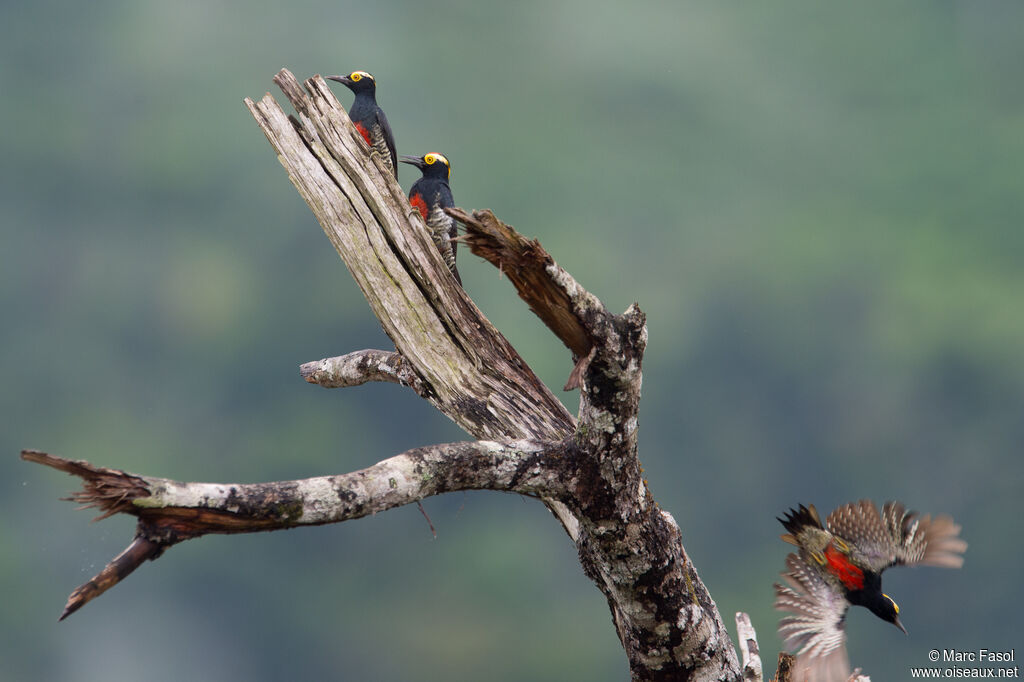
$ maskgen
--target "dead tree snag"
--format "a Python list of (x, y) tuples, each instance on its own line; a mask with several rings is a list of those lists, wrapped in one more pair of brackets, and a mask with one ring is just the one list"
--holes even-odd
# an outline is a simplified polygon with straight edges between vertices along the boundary
[[(557, 264), (536, 240), (527, 240), (488, 211), (450, 211), (465, 228), (468, 247), (503, 271), (529, 306), (573, 354), (567, 366), (568, 386), (581, 390), (580, 414), (574, 419), (457, 284), (395, 179), (370, 154), (342, 108), (319, 75), (302, 84), (283, 70), (274, 79), (295, 111), (290, 117), (271, 95), (245, 102), (299, 192), (308, 203), (394, 344), (395, 350), (365, 350), (304, 364), (302, 377), (327, 388), (382, 381), (406, 385), (456, 423), (475, 440), (422, 447), (388, 458), (362, 471), (303, 480), (250, 485), (187, 483), (136, 475), (26, 450), (22, 457), (82, 477), (85, 487), (71, 498), (106, 515), (125, 512), (138, 518), (135, 538), (127, 550), (71, 596), (64, 617), (178, 542), (210, 533), (241, 533), (338, 522), (452, 491), (471, 489), (502, 490), (536, 498), (549, 508), (576, 545), (582, 567), (606, 597), (634, 680), (740, 680), (744, 675), (717, 608), (684, 549), (680, 529), (670, 514), (658, 507), (642, 478), (637, 442), (642, 363), (647, 337), (644, 315), (636, 304), (615, 315)], [(753, 630), (745, 630), (746, 679), (759, 679), (760, 667)]]

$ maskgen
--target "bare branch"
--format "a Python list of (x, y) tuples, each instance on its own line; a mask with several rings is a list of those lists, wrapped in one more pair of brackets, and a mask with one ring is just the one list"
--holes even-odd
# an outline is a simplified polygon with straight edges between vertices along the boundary
[(129, 546), (109, 563), (101, 572), (72, 592), (58, 620), (62, 621), (86, 604), (120, 582), (146, 561), (158, 558), (164, 552), (165, 545), (138, 535)]
[(536, 496), (541, 495), (564, 496), (565, 484), (547, 458), (561, 456), (565, 449), (557, 444), (525, 440), (502, 443), (493, 441), (469, 441), (434, 445), (412, 449), (356, 472), (291, 481), (251, 484), (192, 483), (137, 475), (35, 451), (23, 451), (22, 458), (56, 468), (83, 479), (83, 489), (68, 499), (103, 510), (103, 519), (115, 513), (127, 513), (172, 532), (177, 541), (210, 533), (240, 533), (335, 523), (372, 514), (446, 492), (471, 489), (490, 489)]
[(452, 208), (445, 211), (466, 227), (466, 236), (460, 239), (468, 245), (472, 253), (489, 261), (506, 276), (529, 307), (562, 342), (578, 357), (586, 357), (592, 345), (587, 327), (576, 317), (574, 308), (564, 287), (554, 281), (548, 269), (562, 270), (537, 240), (529, 240), (501, 221), (490, 210), (474, 211), (472, 215), (460, 208)]
[(572, 352), (576, 363), (565, 385), (564, 390), (580, 388), (582, 378), (594, 356), (594, 345), (602, 338), (614, 337), (607, 326), (613, 316), (607, 312), (600, 300), (578, 284), (572, 276), (558, 265), (537, 240), (529, 240), (501, 221), (489, 210), (474, 211), (471, 215), (459, 207), (445, 210), (465, 226), (466, 235), (463, 239), (474, 253), (490, 262), (509, 278), (520, 296), (543, 322)]
[[(528, 240), (488, 210), (475, 211), (471, 214), (460, 208), (450, 208), (445, 211), (464, 225), (466, 230), (465, 240), (473, 253), (486, 259), (506, 275), (529, 307), (572, 352), (576, 362), (564, 390), (580, 388), (582, 379), (596, 354), (595, 345), (607, 343), (606, 353), (613, 356), (621, 347), (623, 334), (626, 330), (618, 324), (623, 321), (633, 326), (636, 332), (646, 334), (643, 315), (634, 303), (622, 317), (610, 314), (598, 298), (585, 289), (546, 252), (537, 240)], [(645, 338), (635, 341), (645, 345)]]
[(742, 655), (743, 673), (743, 679), (748, 682), (763, 682), (763, 672), (756, 632), (751, 622), (749, 615), (743, 612), (738, 612), (735, 617), (737, 628), (737, 634)]
[(359, 471), (341, 475), (259, 484), (188, 483), (137, 475), (35, 451), (22, 451), (23, 460), (40, 463), (82, 478), (84, 488), (67, 499), (102, 510), (101, 519), (116, 513), (128, 513), (139, 519), (133, 543), (92, 579), (73, 592), (62, 615), (63, 619), (122, 580), (146, 560), (158, 558), (169, 546), (200, 535), (258, 532), (307, 525), (320, 525), (355, 519), (446, 492), (471, 489), (501, 490), (531, 496), (563, 496), (565, 478), (545, 460), (562, 457), (563, 448), (532, 441), (507, 442), (471, 441), (415, 448)]
[(397, 352), (367, 349), (303, 364), (300, 368), (301, 375), (307, 382), (327, 388), (336, 388), (357, 386), (369, 382), (389, 382), (411, 387), (418, 395), (425, 396), (425, 386), (411, 365)]

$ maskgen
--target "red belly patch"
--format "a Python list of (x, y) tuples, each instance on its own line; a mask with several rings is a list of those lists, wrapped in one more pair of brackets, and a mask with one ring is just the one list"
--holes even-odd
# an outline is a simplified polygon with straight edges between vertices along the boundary
[(357, 130), (362, 136), (368, 145), (372, 146), (370, 134), (366, 127), (360, 122), (355, 122), (355, 126)]
[(410, 198), (411, 205), (417, 209), (425, 221), (428, 216), (428, 207), (423, 197), (420, 193), (415, 193)]
[(864, 574), (863, 570), (852, 564), (847, 555), (840, 552), (831, 542), (825, 550), (825, 556), (828, 566), (829, 571), (836, 575), (847, 589), (854, 590), (862, 589), (864, 585)]

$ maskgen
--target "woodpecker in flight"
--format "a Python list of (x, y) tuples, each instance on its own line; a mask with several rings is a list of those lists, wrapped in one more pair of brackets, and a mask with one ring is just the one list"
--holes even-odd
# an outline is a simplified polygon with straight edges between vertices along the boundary
[(462, 282), (456, 266), (456, 244), (453, 240), (457, 235), (457, 222), (442, 209), (455, 206), (449, 183), (451, 169), (449, 161), (444, 155), (437, 153), (429, 153), (421, 157), (401, 156), (401, 162), (416, 166), (422, 171), (422, 176), (411, 187), (409, 195), (410, 202), (421, 214), (444, 261), (461, 286)]
[(814, 505), (800, 506), (779, 520), (788, 532), (780, 538), (800, 549), (786, 557), (787, 572), (781, 574), (788, 585), (775, 584), (775, 608), (792, 614), (781, 619), (778, 630), (787, 648), (798, 650), (794, 678), (800, 682), (845, 682), (850, 676), (844, 629), (845, 616), (851, 605), (863, 605), (879, 617), (906, 632), (898, 617), (900, 607), (881, 590), (881, 574), (886, 568), (899, 565), (927, 565), (957, 568), (962, 566), (967, 543), (959, 537), (960, 527), (948, 516), (921, 516), (897, 502), (886, 502), (880, 511), (869, 499), (835, 508), (823, 525)]
[(397, 179), (397, 160), (395, 143), (392, 130), (383, 111), (376, 101), (376, 82), (372, 75), (364, 71), (354, 71), (346, 76), (328, 76), (327, 78), (344, 84), (356, 95), (349, 114), (351, 120), (373, 152), (382, 158)]

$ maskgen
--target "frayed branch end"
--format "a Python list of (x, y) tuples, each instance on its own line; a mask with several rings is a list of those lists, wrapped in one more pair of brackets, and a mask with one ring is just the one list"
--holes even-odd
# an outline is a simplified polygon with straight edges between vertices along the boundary
[(150, 496), (151, 492), (145, 480), (139, 477), (120, 470), (94, 466), (85, 460), (70, 460), (35, 450), (23, 450), (21, 456), (22, 460), (38, 463), (64, 472), (82, 479), (84, 488), (63, 499), (79, 503), (83, 509), (96, 508), (103, 512), (93, 520), (101, 520), (117, 513), (131, 513), (135, 511), (132, 501), (138, 498)]

